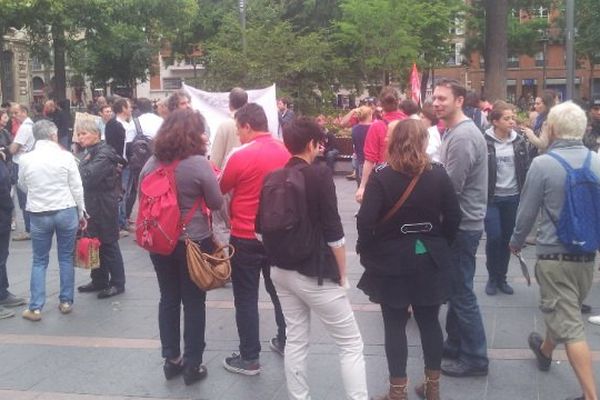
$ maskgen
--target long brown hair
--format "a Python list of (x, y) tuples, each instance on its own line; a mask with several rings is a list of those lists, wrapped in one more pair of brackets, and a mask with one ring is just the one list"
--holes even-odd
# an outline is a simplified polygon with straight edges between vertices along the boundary
[(426, 168), (430, 168), (430, 159), (426, 152), (426, 146), (428, 138), (428, 132), (421, 121), (413, 119), (407, 119), (397, 123), (390, 136), (388, 143), (388, 163), (393, 170), (405, 173), (414, 176)]
[(182, 160), (192, 155), (205, 155), (207, 151), (207, 144), (204, 136), (205, 130), (204, 119), (200, 113), (191, 109), (177, 109), (170, 113), (163, 123), (156, 136), (154, 144), (154, 152), (157, 159), (162, 162), (171, 162), (175, 160)]

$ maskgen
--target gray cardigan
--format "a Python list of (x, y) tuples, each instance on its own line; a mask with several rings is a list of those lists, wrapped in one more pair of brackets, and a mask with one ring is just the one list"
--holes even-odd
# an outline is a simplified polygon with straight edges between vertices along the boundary
[[(525, 241), (526, 237), (531, 230), (539, 213), (541, 213), (540, 221), (536, 239), (536, 251), (538, 255), (568, 252), (558, 239), (554, 223), (558, 221), (564, 202), (564, 185), (566, 178), (566, 171), (559, 162), (548, 155), (544, 154), (534, 158), (527, 174), (521, 196), (517, 214), (516, 225), (510, 243), (512, 247), (521, 248)], [(559, 139), (552, 144), (547, 151), (554, 151), (562, 157), (574, 168), (581, 168), (589, 151), (583, 144), (581, 140), (569, 140)], [(593, 152), (591, 162), (591, 170), (600, 178), (600, 156)], [(552, 220), (548, 215), (549, 211)]]
[(458, 196), (462, 217), (459, 229), (467, 231), (479, 231), (483, 230), (488, 198), (488, 162), (487, 145), (483, 135), (472, 120), (466, 118), (445, 133), (442, 142), (440, 154), (440, 160), (444, 166)]

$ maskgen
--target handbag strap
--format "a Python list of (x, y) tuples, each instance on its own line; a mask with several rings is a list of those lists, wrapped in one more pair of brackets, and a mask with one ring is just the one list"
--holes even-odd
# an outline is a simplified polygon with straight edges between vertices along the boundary
[(391, 209), (390, 209), (379, 223), (378, 225), (381, 225), (388, 221), (403, 205), (413, 191), (421, 176), (424, 170), (421, 170), (418, 174), (413, 177), (409, 184), (407, 188), (399, 199)]

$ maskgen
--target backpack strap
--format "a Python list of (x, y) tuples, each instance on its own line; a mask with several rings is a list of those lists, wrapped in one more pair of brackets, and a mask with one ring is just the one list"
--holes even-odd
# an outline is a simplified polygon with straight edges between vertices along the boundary
[[(569, 163), (562, 157), (553, 151), (552, 151), (545, 153), (547, 154), (559, 162), (568, 173), (572, 171), (573, 169)], [(588, 157), (590, 156), (588, 153)]]
[(136, 131), (136, 135), (141, 135), (143, 136), (144, 134), (140, 123), (139, 118), (135, 117), (137, 118), (133, 118), (133, 120), (135, 127)]

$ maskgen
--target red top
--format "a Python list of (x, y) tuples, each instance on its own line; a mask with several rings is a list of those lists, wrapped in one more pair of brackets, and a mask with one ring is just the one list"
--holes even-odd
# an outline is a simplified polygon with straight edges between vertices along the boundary
[(22, 123), (18, 120), (14, 118), (10, 121), (12, 121), (11, 128), (11, 134), (13, 138), (14, 139), (19, 128), (21, 124)]
[(384, 162), (386, 157), (387, 141), (387, 125), (391, 122), (397, 120), (402, 120), (408, 118), (406, 114), (398, 110), (383, 114), (383, 120), (374, 121), (369, 128), (365, 142), (364, 149), (365, 160), (373, 162), (375, 164), (379, 164)]
[(232, 191), (232, 198), (230, 206), (231, 224), (231, 234), (236, 237), (247, 239), (256, 239), (255, 232), (255, 220), (258, 209), (259, 197), (264, 178), (267, 174), (284, 166), (290, 158), (290, 154), (282, 142), (272, 137), (270, 133), (261, 133), (256, 138), (232, 151), (223, 168), (220, 180), (220, 187), (223, 194)]

